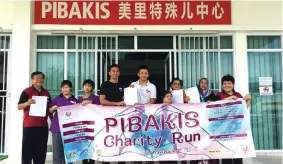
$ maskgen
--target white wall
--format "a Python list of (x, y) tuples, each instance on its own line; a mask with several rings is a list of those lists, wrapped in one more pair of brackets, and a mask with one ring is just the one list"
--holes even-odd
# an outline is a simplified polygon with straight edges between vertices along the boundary
[(233, 1), (232, 4), (232, 25), (240, 28), (241, 27), (243, 31), (246, 28), (250, 29), (251, 28), (258, 29), (259, 27), (264, 29), (265, 27), (265, 30), (270, 30), (274, 29), (282, 30), (282, 1), (271, 1), (249, 0), (239, 0), (237, 1)]
[(22, 131), (23, 113), (17, 109), (17, 104), (22, 90), (30, 85), (30, 47), (31, 39), (30, 41), (31, 18), (31, 1), (18, 1), (16, 2), (0, 2), (0, 23), (2, 27), (3, 25), (5, 31), (10, 30), (13, 32), (11, 42), (11, 50), (9, 54), (11, 61), (9, 64), (8, 74), (8, 85), (10, 96), (8, 97), (7, 124), (8, 137), (6, 137), (8, 143), (7, 147), (8, 157), (7, 163), (16, 164), (21, 163), (21, 153), (22, 135)]
[(0, 4), (0, 33), (1, 31), (1, 27), (4, 30), (8, 30), (8, 29), (10, 30), (12, 25), (14, 21), (14, 3), (16, 2), (10, 1), (1, 1)]

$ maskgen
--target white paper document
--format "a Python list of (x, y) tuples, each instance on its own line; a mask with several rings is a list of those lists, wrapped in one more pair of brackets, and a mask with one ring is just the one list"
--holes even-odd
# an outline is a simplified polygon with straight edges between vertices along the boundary
[(31, 116), (45, 117), (46, 115), (47, 101), (47, 97), (45, 96), (33, 96), (32, 99), (35, 100), (35, 104), (31, 104), (29, 114)]
[(125, 97), (124, 101), (126, 104), (127, 105), (133, 105), (137, 103), (138, 103), (138, 96), (137, 89), (135, 86), (134, 88), (128, 87), (129, 88), (125, 88), (124, 91), (124, 97)]
[(171, 92), (173, 97), (172, 98), (172, 102), (173, 104), (177, 104), (184, 103), (183, 90), (172, 90)]
[(185, 90), (186, 95), (190, 98), (190, 102), (193, 103), (200, 103), (200, 97), (199, 92), (197, 87), (191, 87), (193, 88), (189, 88)]

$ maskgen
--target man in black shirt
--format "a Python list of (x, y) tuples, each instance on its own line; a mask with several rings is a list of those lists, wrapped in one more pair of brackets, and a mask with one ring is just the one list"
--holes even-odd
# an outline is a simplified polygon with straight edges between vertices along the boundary
[(125, 106), (125, 102), (123, 100), (124, 95), (123, 91), (123, 87), (119, 84), (118, 80), (120, 73), (120, 67), (116, 64), (112, 64), (109, 68), (109, 72), (110, 80), (103, 83), (102, 83), (100, 91), (100, 97), (99, 95), (101, 105), (110, 106)]
[[(101, 105), (110, 106), (124, 106), (126, 105), (124, 101), (123, 100), (124, 95), (123, 91), (123, 87), (119, 84), (118, 80), (120, 73), (120, 68), (117, 64), (113, 64), (109, 67), (109, 71), (110, 80), (105, 82), (101, 84), (100, 94), (99, 99), (100, 97), (100, 103)], [(125, 162), (118, 162), (118, 164), (125, 164)], [(103, 164), (109, 164), (109, 162), (103, 162)]]

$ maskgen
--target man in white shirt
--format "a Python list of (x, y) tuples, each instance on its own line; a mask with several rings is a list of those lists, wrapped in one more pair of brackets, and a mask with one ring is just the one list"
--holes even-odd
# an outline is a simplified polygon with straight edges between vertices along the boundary
[(140, 66), (138, 70), (138, 74), (139, 80), (131, 83), (130, 87), (135, 87), (137, 88), (138, 96), (138, 103), (141, 104), (152, 104), (156, 103), (157, 96), (156, 93), (156, 88), (154, 84), (150, 83), (148, 79), (149, 77), (149, 70), (147, 66), (143, 65), (141, 66)]
[[(143, 65), (141, 66), (140, 66), (138, 70), (138, 74), (139, 80), (131, 83), (130, 87), (135, 87), (137, 88), (138, 100), (138, 104), (152, 104), (156, 103), (157, 96), (156, 92), (156, 88), (154, 84), (150, 83), (148, 79), (149, 77), (149, 70), (147, 66)], [(132, 163), (136, 164), (142, 164), (143, 162), (139, 161), (137, 161)], [(145, 162), (144, 163), (148, 164), (152, 164), (154, 162)]]

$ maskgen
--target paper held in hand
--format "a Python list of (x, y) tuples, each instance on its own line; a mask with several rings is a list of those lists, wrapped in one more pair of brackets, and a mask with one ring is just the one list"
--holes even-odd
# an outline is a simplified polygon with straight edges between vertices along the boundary
[(183, 92), (185, 92), (181, 89), (179, 90), (173, 90), (171, 91), (172, 95), (172, 100), (173, 104), (180, 104), (184, 103), (184, 99)]
[(128, 87), (124, 89), (124, 97), (125, 97), (124, 101), (126, 104), (127, 105), (136, 105), (134, 104), (138, 103), (138, 99), (137, 88), (134, 88)]
[(200, 97), (199, 92), (197, 87), (191, 87), (193, 88), (189, 88), (185, 90), (186, 95), (190, 98), (190, 102), (193, 103), (199, 103), (200, 101)]
[(47, 97), (45, 96), (33, 96), (32, 99), (35, 100), (35, 104), (31, 104), (30, 107), (29, 115), (31, 116), (44, 117), (46, 116), (47, 101)]

